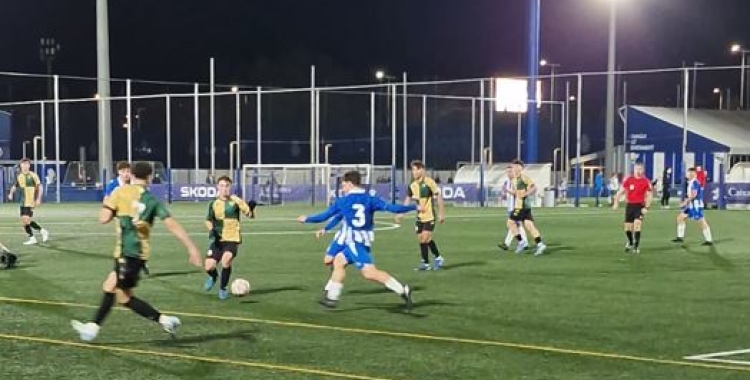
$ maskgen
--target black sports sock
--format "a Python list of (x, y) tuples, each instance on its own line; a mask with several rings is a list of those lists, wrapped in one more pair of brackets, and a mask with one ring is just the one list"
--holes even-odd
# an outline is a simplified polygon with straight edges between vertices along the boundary
[(536, 244), (538, 244), (542, 242), (542, 237), (540, 236), (536, 237), (535, 236), (534, 240)]
[(37, 230), (41, 230), (41, 226), (34, 221), (31, 221), (31, 223), (29, 225), (32, 229)]
[(124, 305), (139, 315), (145, 318), (158, 322), (161, 315), (161, 313), (152, 307), (150, 304), (135, 297), (131, 297), (129, 301)]
[(521, 234), (520, 234), (516, 235), (517, 242), (518, 241), (520, 242), (523, 241), (523, 238)]
[(435, 258), (440, 257), (440, 254), (437, 246), (434, 240), (431, 240), (428, 244), (431, 251)]
[(115, 298), (115, 293), (104, 292), (104, 295), (100, 304), (99, 308), (96, 313), (93, 322), (97, 324), (97, 325), (101, 325), (104, 320), (111, 310), (114, 304)]
[(429, 263), (429, 255), (428, 257), (429, 251), (429, 244), (427, 243), (420, 243), (420, 251), (423, 264), (424, 263)]
[(232, 269), (231, 266), (230, 267), (222, 268), (221, 275), (221, 284), (220, 288), (225, 291), (227, 286), (228, 285), (231, 274)]
[(25, 231), (29, 237), (33, 237), (34, 236), (30, 225), (23, 226)]
[(627, 237), (629, 245), (633, 246), (633, 232), (631, 231), (626, 231), (625, 233)]
[(635, 234), (635, 247), (638, 248), (640, 243), (641, 235), (641, 231), (635, 231), (634, 236)]
[(218, 272), (216, 268), (214, 268), (205, 272), (211, 277), (214, 282), (217, 280), (218, 276)]

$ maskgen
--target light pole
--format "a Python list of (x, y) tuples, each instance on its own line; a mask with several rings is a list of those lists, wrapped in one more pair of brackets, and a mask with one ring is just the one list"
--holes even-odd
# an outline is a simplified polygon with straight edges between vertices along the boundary
[(691, 108), (693, 109), (695, 108), (696, 98), (697, 76), (698, 67), (706, 65), (705, 64), (705, 63), (697, 61), (693, 63), (693, 74), (692, 93)]
[[(55, 40), (55, 38), (50, 37), (46, 38), (40, 38), (39, 52), (40, 56), (40, 60), (44, 62), (46, 67), (47, 81), (47, 99), (53, 99), (53, 79), (52, 75), (53, 69), (53, 62), (59, 54), (61, 47), (60, 43)], [(42, 146), (42, 156), (46, 157), (45, 146)], [(45, 135), (46, 131), (42, 130), (42, 135)], [(43, 124), (42, 129), (46, 128)], [(50, 115), (49, 119), (51, 120), (52, 116)]]
[(28, 158), (27, 155), (27, 145), (32, 143), (28, 140), (25, 141), (23, 141), (22, 150), (22, 157), (20, 158), (24, 159)]
[(713, 91), (714, 94), (718, 94), (719, 98), (719, 100), (718, 109), (721, 110), (723, 109), (723, 93), (720, 88), (714, 88)]
[(324, 149), (324, 163), (327, 164), (329, 163), (329, 151), (332, 146), (332, 144), (325, 144)]
[[(556, 69), (560, 67), (560, 64), (553, 63), (543, 58), (540, 62), (541, 67), (550, 67), (550, 101), (555, 101), (555, 79)], [(551, 105), (549, 110), (550, 114), (550, 123), (554, 125), (554, 117), (555, 113), (553, 111), (553, 105)]]
[(615, 98), (615, 79), (616, 57), (616, 34), (617, 4), (618, 0), (610, 0), (609, 32), (608, 55), (608, 64), (606, 110), (605, 148), (605, 166), (607, 171), (612, 172), (614, 168), (613, 162), (614, 144)]
[(741, 68), (740, 91), (739, 109), (744, 109), (745, 105), (744, 101), (745, 97), (745, 86), (746, 56), (750, 51), (745, 49), (739, 44), (733, 44), (729, 50), (733, 53), (741, 55)]
[(42, 144), (42, 137), (39, 135), (33, 137), (32, 141), (33, 147), (33, 163), (35, 172), (39, 173), (38, 167), (37, 166), (39, 157), (38, 150), (37, 145), (38, 147), (38, 141), (41, 148)]
[(61, 45), (54, 39), (56, 38), (41, 38), (39, 48), (40, 58), (46, 65), (47, 80), (48, 90), (48, 98), (52, 99), (52, 65), (60, 50), (61, 50)]

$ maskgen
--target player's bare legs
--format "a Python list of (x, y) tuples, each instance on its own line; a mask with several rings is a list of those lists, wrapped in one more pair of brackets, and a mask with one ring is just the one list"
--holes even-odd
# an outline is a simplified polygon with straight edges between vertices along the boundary
[[(672, 241), (677, 242), (683, 242), (684, 240), (686, 229), (686, 222), (689, 216), (683, 212), (678, 214), (676, 219), (677, 223), (677, 237)], [(705, 217), (698, 220), (701, 229), (705, 240), (703, 245), (709, 246), (713, 245), (713, 241), (710, 226), (707, 221)]]
[(85, 323), (75, 320), (71, 321), (71, 326), (78, 332), (81, 339), (85, 341), (91, 341), (96, 338), (103, 322), (106, 317), (110, 312), (115, 302), (128, 308), (140, 316), (159, 323), (165, 331), (173, 335), (181, 324), (178, 318), (162, 314), (148, 303), (136, 297), (131, 289), (121, 289), (117, 287), (117, 275), (115, 271), (111, 271), (103, 283), (102, 288), (104, 292), (103, 298), (92, 322)]
[(411, 293), (411, 289), (409, 285), (403, 285), (386, 271), (379, 270), (375, 265), (370, 264), (364, 266), (361, 270), (361, 274), (365, 279), (382, 284), (389, 289), (400, 296), (405, 300), (407, 309), (411, 309), (412, 305)]
[(324, 298), (319, 302), (324, 306), (331, 308), (336, 307), (341, 294), (346, 273), (345, 269), (348, 264), (346, 259), (342, 253), (338, 253), (333, 260), (333, 267), (329, 281), (325, 288), (326, 290)]

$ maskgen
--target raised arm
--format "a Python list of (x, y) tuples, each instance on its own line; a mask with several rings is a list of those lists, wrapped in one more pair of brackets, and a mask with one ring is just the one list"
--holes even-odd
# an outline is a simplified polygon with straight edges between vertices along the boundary
[(296, 219), (301, 223), (320, 223), (329, 219), (338, 213), (338, 207), (337, 203), (333, 203), (328, 209), (321, 213), (307, 216), (300, 216)]
[(328, 232), (332, 230), (340, 223), (343, 218), (343, 214), (338, 213), (332, 218), (331, 218), (324, 228), (324, 232)]
[(231, 198), (238, 206), (240, 210), (244, 215), (249, 217), (251, 214), (251, 210), (249, 205), (242, 199), (232, 194)]

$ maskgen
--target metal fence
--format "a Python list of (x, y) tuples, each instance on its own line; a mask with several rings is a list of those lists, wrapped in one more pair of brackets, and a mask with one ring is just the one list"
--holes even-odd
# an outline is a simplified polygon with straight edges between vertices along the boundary
[[(204, 172), (232, 171), (245, 163), (287, 164), (300, 163), (363, 163), (394, 166), (401, 171), (400, 183), (407, 180), (409, 160), (422, 158), (430, 168), (455, 171), (457, 162), (484, 165), (524, 156), (530, 145), (525, 115), (495, 112), (494, 78), (422, 82), (410, 82), (404, 77), (385, 77), (382, 82), (365, 85), (287, 89), (242, 86), (129, 80), (112, 80), (110, 98), (96, 96), (96, 79), (90, 78), (0, 73), (0, 110), (10, 114), (9, 139), (1, 157), (7, 165), (23, 156), (32, 156), (42, 170), (52, 165), (61, 179), (69, 161), (98, 161), (98, 108), (107, 100), (111, 106), (112, 160), (145, 160), (163, 163), (168, 173), (175, 168), (194, 172), (185, 181), (203, 183)], [(622, 148), (605, 149), (606, 72), (547, 75), (542, 77), (543, 101), (538, 109), (538, 162), (554, 162), (555, 179), (570, 179), (575, 185), (590, 182), (593, 167), (600, 167), (608, 154), (617, 171), (627, 172), (632, 152), (627, 152), (627, 124), (622, 113), (613, 126), (615, 144)], [(630, 105), (682, 108), (688, 126), (691, 108), (745, 109), (739, 88), (740, 67), (701, 67), (616, 72), (617, 109)], [(97, 167), (90, 179), (96, 186), (112, 175), (113, 162), (108, 168)], [(590, 162), (575, 158), (601, 152)], [(577, 162), (581, 171), (571, 170)]]

